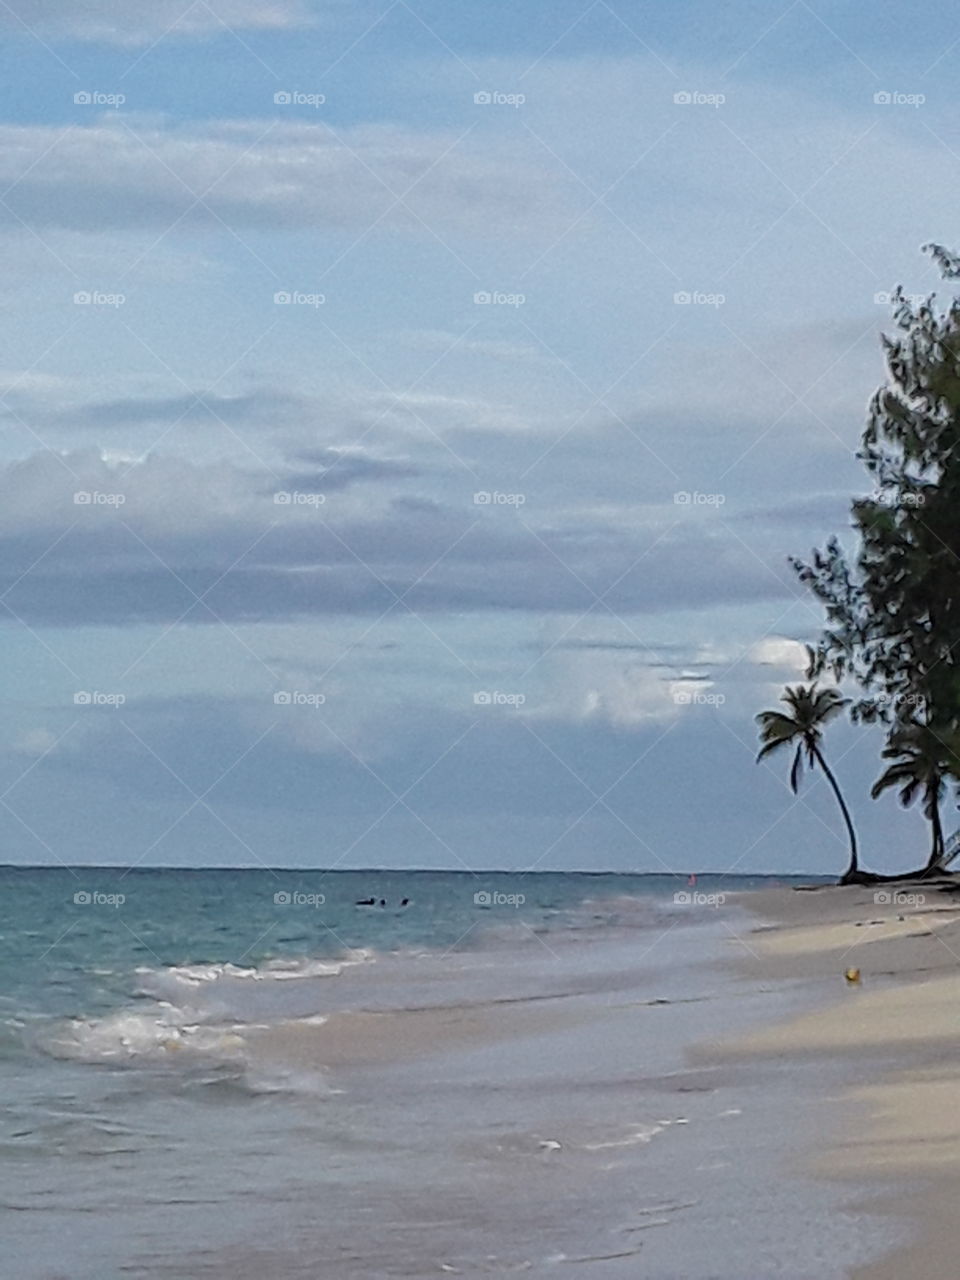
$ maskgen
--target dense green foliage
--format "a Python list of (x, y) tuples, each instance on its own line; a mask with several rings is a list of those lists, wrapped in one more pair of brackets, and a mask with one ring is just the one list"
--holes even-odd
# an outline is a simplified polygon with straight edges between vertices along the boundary
[[(853, 499), (851, 514), (857, 549), (851, 556), (834, 536), (807, 561), (793, 561), (798, 577), (818, 596), (826, 613), (826, 626), (811, 656), (810, 679), (830, 673), (837, 682), (855, 686), (859, 695), (849, 703), (853, 720), (887, 725), (885, 759), (892, 761), (873, 789), (874, 797), (895, 786), (905, 806), (920, 797), (934, 836), (927, 870), (943, 865), (944, 845), (940, 811), (948, 780), (960, 782), (960, 296), (940, 306), (934, 293), (919, 303), (898, 291), (894, 294), (896, 335), (883, 338), (888, 378), (873, 396), (859, 454), (873, 488), (869, 496)], [(960, 279), (960, 259), (939, 246), (927, 246), (945, 281)]]

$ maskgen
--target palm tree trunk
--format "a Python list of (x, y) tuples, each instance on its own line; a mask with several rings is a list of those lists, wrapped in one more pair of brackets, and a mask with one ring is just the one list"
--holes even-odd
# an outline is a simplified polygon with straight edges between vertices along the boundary
[(938, 799), (934, 799), (930, 812), (930, 817), (933, 836), (933, 843), (931, 855), (927, 865), (928, 869), (938, 868), (942, 862), (944, 851), (944, 839)]
[(814, 751), (817, 761), (833, 790), (844, 819), (850, 843), (850, 862), (840, 882), (845, 883), (859, 874), (857, 840), (851, 817), (835, 777), (826, 762), (819, 748), (814, 746)]

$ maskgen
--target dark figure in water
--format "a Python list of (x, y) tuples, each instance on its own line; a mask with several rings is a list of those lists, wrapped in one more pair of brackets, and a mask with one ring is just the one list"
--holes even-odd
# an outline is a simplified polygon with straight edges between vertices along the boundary
[(378, 905), (382, 907), (386, 907), (386, 899), (382, 898), (381, 898)]
[(408, 898), (403, 898), (400, 904), (401, 908), (409, 905), (410, 901)]
[(376, 905), (375, 900), (376, 899), (372, 898), (361, 899), (363, 900), (357, 900), (356, 905), (365, 906), (371, 906)]

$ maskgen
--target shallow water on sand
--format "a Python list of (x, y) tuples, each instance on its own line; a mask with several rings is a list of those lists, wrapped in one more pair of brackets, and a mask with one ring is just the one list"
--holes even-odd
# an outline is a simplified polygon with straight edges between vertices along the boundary
[[(891, 1227), (837, 1209), (835, 1188), (788, 1173), (784, 1161), (830, 1082), (822, 1067), (745, 1064), (719, 1067), (683, 1051), (788, 1011), (805, 994), (750, 985), (720, 963), (752, 926), (736, 908), (674, 904), (675, 885), (619, 877), (525, 877), (529, 909), (463, 903), (470, 883), (404, 880), (375, 896), (429, 900), (429, 911), (368, 920), (350, 899), (365, 896), (358, 880), (339, 884), (334, 942), (317, 945), (322, 930), (282, 915), (274, 945), (241, 948), (254, 924), (241, 901), (204, 883), (202, 913), (153, 885), (153, 916), (79, 917), (87, 936), (67, 953), (48, 952), (46, 985), (37, 970), (7, 988), (8, 1015), (0, 1056), (3, 1097), (0, 1186), (8, 1273), (29, 1280), (118, 1280), (122, 1277), (234, 1280), (502, 1274), (750, 1280), (831, 1280), (888, 1243)], [(18, 942), (37, 956), (57, 918), (52, 913)], [(497, 893), (521, 895), (519, 879), (499, 876)], [(15, 948), (8, 931), (1, 946), (8, 958)]]

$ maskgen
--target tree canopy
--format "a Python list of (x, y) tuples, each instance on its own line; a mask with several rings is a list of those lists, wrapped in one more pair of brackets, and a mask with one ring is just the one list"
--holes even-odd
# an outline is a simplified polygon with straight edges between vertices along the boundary
[[(888, 378), (873, 396), (859, 450), (872, 490), (851, 503), (856, 550), (849, 554), (834, 536), (808, 560), (793, 559), (794, 570), (824, 605), (827, 623), (811, 654), (810, 679), (831, 674), (836, 681), (859, 687), (850, 708), (853, 719), (887, 725), (885, 759), (893, 761), (874, 788), (874, 795), (896, 785), (907, 803), (920, 793), (934, 830), (930, 870), (942, 864), (943, 842), (939, 811), (945, 778), (960, 780), (960, 295), (940, 305), (935, 292), (918, 303), (898, 289), (893, 296), (896, 333), (883, 339)], [(946, 281), (960, 279), (960, 258), (938, 245), (925, 246)]]

